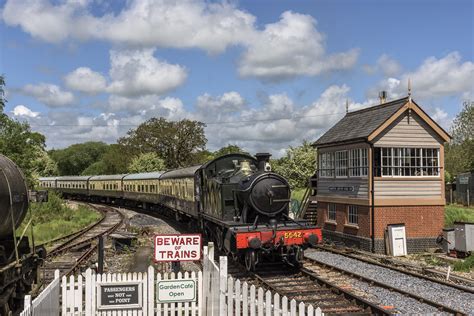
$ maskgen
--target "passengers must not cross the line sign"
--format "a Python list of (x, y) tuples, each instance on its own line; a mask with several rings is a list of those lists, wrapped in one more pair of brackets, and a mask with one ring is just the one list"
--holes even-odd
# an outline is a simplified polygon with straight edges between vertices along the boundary
[(164, 234), (162, 235), (155, 235), (154, 242), (154, 258), (156, 262), (185, 261), (196, 261), (201, 259), (201, 245), (202, 241), (201, 234), (183, 234), (179, 235), (175, 234)]

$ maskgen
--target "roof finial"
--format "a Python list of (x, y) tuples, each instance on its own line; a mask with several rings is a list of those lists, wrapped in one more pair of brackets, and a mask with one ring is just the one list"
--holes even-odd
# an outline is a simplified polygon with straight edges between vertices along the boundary
[(408, 78), (408, 94), (409, 102), (411, 102), (411, 80), (412, 79)]
[(349, 103), (347, 97), (346, 100), (346, 115), (349, 111)]

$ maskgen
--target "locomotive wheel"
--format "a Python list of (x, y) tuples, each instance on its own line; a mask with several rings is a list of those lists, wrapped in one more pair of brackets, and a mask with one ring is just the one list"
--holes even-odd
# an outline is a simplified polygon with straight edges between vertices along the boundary
[(296, 267), (300, 267), (304, 258), (304, 251), (299, 247), (298, 246), (290, 256), (290, 264), (291, 264)]
[(255, 267), (257, 262), (257, 254), (255, 250), (252, 249), (248, 249), (245, 255), (245, 262), (246, 270), (251, 272), (255, 271)]

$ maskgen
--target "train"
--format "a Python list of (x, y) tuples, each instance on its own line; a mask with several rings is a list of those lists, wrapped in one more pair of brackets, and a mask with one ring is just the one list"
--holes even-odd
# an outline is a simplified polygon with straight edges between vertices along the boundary
[[(0, 217), (3, 221), (0, 221), (0, 315), (9, 315), (14, 312), (20, 310), (23, 305), (24, 295), (29, 293), (37, 279), (38, 270), (45, 256), (45, 250), (43, 246), (37, 247), (31, 245), (27, 236), (17, 236), (16, 230), (23, 222), (27, 214), (31, 196), (40, 196), (38, 195), (31, 195), (24, 175), (18, 166), (8, 158), (0, 154)], [(48, 198), (43, 198), (44, 201)]]
[(131, 174), (86, 176), (48, 177), (39, 179), (41, 188), (57, 191), (67, 198), (76, 199), (83, 199), (119, 205), (138, 207), (148, 211), (171, 210), (178, 220), (190, 222), (207, 240), (214, 241), (220, 251), (244, 263), (247, 270), (254, 271), (259, 264), (267, 260), (280, 260), (294, 266), (300, 266), (306, 248), (314, 246), (322, 241), (321, 229), (305, 220), (290, 218), (289, 207), (291, 194), (290, 187), (286, 179), (272, 170), (269, 162), (270, 154), (260, 153), (253, 156), (246, 154), (236, 153), (224, 155), (199, 165), (162, 172)]

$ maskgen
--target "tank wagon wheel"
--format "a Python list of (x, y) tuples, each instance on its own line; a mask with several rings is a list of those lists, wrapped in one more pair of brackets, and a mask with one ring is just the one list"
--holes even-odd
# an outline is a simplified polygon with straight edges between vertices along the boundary
[(257, 254), (255, 250), (251, 249), (249, 249), (245, 254), (245, 262), (246, 270), (251, 272), (255, 271), (255, 267), (257, 262)]

